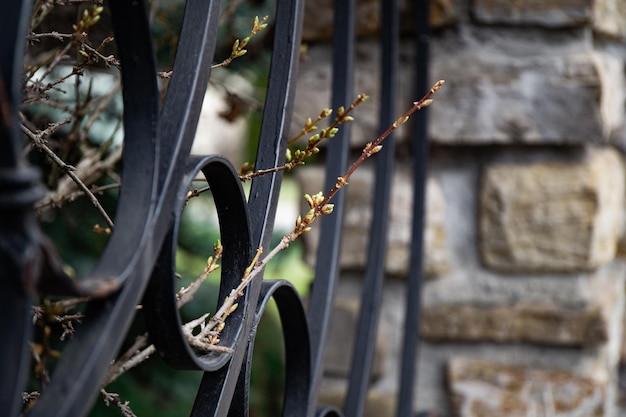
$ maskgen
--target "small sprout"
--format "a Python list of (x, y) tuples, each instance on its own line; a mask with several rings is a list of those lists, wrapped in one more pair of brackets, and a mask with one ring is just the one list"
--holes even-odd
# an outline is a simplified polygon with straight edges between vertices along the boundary
[(369, 151), (370, 156), (371, 155), (377, 153), (381, 150), (383, 146), (382, 145), (378, 145), (374, 147)]
[(111, 233), (111, 228), (109, 227), (103, 227), (98, 224), (95, 224), (93, 227), (92, 231), (98, 234), (103, 234), (110, 235)]
[(321, 131), (321, 132), (314, 135), (309, 139), (308, 144), (309, 146), (313, 146), (319, 142), (320, 140), (320, 136), (321, 134), (325, 135), (326, 129), (325, 129)]
[(315, 205), (313, 199), (309, 194), (305, 194), (304, 197), (305, 200), (310, 207), (310, 208), (314, 208)]
[(430, 90), (431, 94), (433, 94), (441, 88), (445, 82), (445, 80), (438, 80), (435, 84)]
[(433, 99), (428, 99), (426, 100), (422, 103), (421, 108), (423, 108), (429, 106), (431, 103), (432, 105)]
[(238, 307), (238, 303), (235, 303), (228, 309), (227, 314), (228, 315), (229, 315), (236, 311)]
[(355, 119), (351, 116), (345, 116), (341, 119), (341, 123), (346, 123), (351, 122)]
[(338, 118), (342, 117), (345, 113), (345, 109), (344, 106), (340, 106), (337, 110), (337, 118)]
[(324, 108), (320, 114), (319, 118), (322, 119), (327, 117), (331, 115), (332, 114), (332, 110), (328, 108)]
[(299, 229), (301, 227), (302, 223), (302, 217), (300, 216), (298, 216), (295, 223), (296, 229)]
[(288, 148), (287, 147), (285, 157), (287, 162), (290, 162), (292, 159), (292, 154), (290, 149)]
[(332, 128), (331, 130), (330, 128), (326, 134), (326, 136), (329, 138), (333, 138), (339, 130), (338, 128)]
[(306, 224), (310, 224), (313, 220), (315, 217), (315, 209), (311, 208), (306, 215), (303, 220), (304, 223)]
[(409, 118), (408, 116), (402, 116), (396, 120), (393, 124), (393, 127), (396, 128), (405, 123)]
[(322, 192), (317, 192), (319, 193), (315, 194), (312, 198), (315, 206), (317, 206), (321, 204), (325, 197), (324, 196)]
[(302, 231), (302, 233), (307, 233), (311, 231), (313, 229), (310, 227), (305, 227)]
[(215, 254), (219, 256), (222, 252), (223, 251), (223, 247), (220, 240), (218, 239), (215, 243), (213, 247)]
[(242, 175), (246, 175), (250, 173), (254, 170), (254, 164), (252, 164), (248, 162), (244, 162), (241, 167), (240, 170), (239, 175), (244, 176)]
[(215, 329), (216, 334), (217, 333), (219, 333), (224, 329), (225, 325), (225, 321), (224, 323), (223, 321), (219, 323)]
[(336, 185), (337, 188), (340, 188), (348, 184), (348, 183), (344, 177), (338, 177)]
[(321, 212), (323, 215), (327, 215), (332, 213), (334, 208), (334, 204), (327, 204), (322, 207)]

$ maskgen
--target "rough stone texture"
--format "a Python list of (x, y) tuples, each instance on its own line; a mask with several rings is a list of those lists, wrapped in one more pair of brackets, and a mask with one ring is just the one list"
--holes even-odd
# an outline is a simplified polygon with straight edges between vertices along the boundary
[(593, 346), (606, 342), (608, 338), (608, 323), (602, 315), (599, 307), (576, 310), (561, 309), (551, 305), (517, 305), (509, 307), (499, 306), (482, 307), (471, 304), (465, 305), (450, 304), (425, 308), (422, 313), (421, 335), (425, 340), (440, 341), (473, 342), (489, 341), (498, 342), (525, 342), (564, 346)]
[[(370, 224), (372, 220), (372, 198), (373, 170), (363, 166), (351, 177), (347, 191), (343, 236), (343, 243), (341, 249), (340, 264), (343, 269), (359, 269), (365, 266)], [(391, 193), (390, 219), (388, 226), (387, 247), (385, 271), (389, 274), (402, 276), (407, 273), (410, 252), (412, 207), (413, 201), (413, 186), (407, 170), (399, 167), (394, 177)], [(438, 276), (446, 272), (448, 268), (445, 225), (445, 204), (440, 190), (435, 180), (429, 179), (427, 187), (424, 269), (428, 275)], [(299, 170), (297, 174), (303, 191), (309, 193), (322, 189), (323, 173), (322, 168), (307, 168)], [(318, 231), (314, 230), (303, 237), (309, 246), (308, 261), (313, 263), (319, 238)]]
[(593, 24), (594, 30), (600, 34), (623, 39), (626, 35), (626, 3), (622, 0), (594, 0), (593, 19)]
[[(380, 51), (375, 41), (365, 41), (357, 43), (355, 50), (354, 98), (360, 93), (368, 94), (371, 98), (358, 106), (353, 113), (355, 120), (351, 125), (351, 146), (361, 148), (367, 143), (375, 140), (379, 129), (378, 121), (380, 112)], [(308, 117), (315, 118), (323, 108), (329, 107), (331, 102), (330, 92), (332, 81), (332, 48), (330, 44), (311, 45), (300, 68), (294, 107), (294, 116), (291, 133), (295, 134), (299, 132)], [(408, 89), (404, 89), (400, 92), (395, 108), (408, 108), (414, 99), (408, 96)], [(401, 71), (406, 66), (400, 66), (401, 85), (410, 85), (412, 76), (410, 71)], [(396, 140), (406, 137), (406, 124), (395, 131)], [(346, 108), (351, 103), (344, 103)]]
[(536, 25), (554, 28), (573, 26), (588, 23), (591, 19), (594, 1), (590, 0), (520, 0), (516, 1), (506, 0), (474, 0), (472, 9), (474, 17), (478, 22), (490, 24)]
[[(304, 42), (312, 42), (323, 41), (332, 39), (334, 19), (334, 0), (306, 0), (304, 22), (302, 36)], [(380, 10), (380, 2), (376, 0), (365, 0), (356, 2), (356, 9), (355, 24), (357, 36), (369, 36), (377, 34), (380, 28), (381, 15)], [(430, 22), (432, 27), (436, 28), (452, 24), (457, 20), (458, 5), (456, 0), (432, 0), (430, 7)], [(401, 30), (410, 33), (413, 27), (412, 20), (413, 15), (411, 2), (407, 0), (400, 0)]]
[(587, 378), (583, 378), (569, 372), (540, 369), (531, 369), (499, 364), (476, 359), (454, 358), (449, 362), (448, 377), (451, 389), (451, 400), (453, 404), (453, 414), (458, 417), (526, 417), (537, 416), (572, 417), (576, 416), (597, 417), (606, 415), (605, 396), (605, 386)]
[[(324, 371), (326, 375), (345, 377), (349, 376), (352, 363), (351, 357), (358, 322), (359, 306), (359, 299), (355, 297), (338, 297), (335, 301), (335, 305), (333, 313), (324, 361)], [(379, 379), (382, 375), (384, 371), (384, 358), (387, 353), (387, 347), (384, 326), (381, 326), (380, 330), (377, 336), (371, 373), (370, 377), (373, 380)]]
[(615, 57), (597, 52), (582, 52), (576, 53), (545, 49), (535, 53), (511, 47), (509, 53), (496, 53), (487, 47), (463, 45), (460, 50), (437, 53), (433, 60), (431, 74), (448, 82), (435, 97), (437, 105), (430, 107), (431, 122), (429, 132), (433, 141), (445, 144), (487, 144), (491, 143), (512, 144), (572, 144), (606, 142), (611, 133), (623, 125), (624, 113), (623, 62)]
[[(445, 370), (451, 357), (473, 357), (503, 363), (512, 363), (524, 367), (562, 370), (575, 373), (607, 386), (607, 405), (615, 382), (615, 371), (619, 358), (619, 348), (624, 298), (624, 278), (626, 274), (626, 263), (617, 260), (593, 274), (576, 277), (526, 277), (519, 279), (515, 277), (487, 276), (484, 271), (474, 270), (471, 264), (467, 270), (455, 270), (441, 279), (428, 281), (424, 286), (422, 297), (425, 309), (448, 300), (464, 300), (475, 305), (516, 300), (527, 303), (552, 302), (560, 308), (589, 308), (593, 305), (600, 308), (607, 322), (608, 342), (591, 347), (579, 348), (546, 346), (533, 343), (518, 343), (460, 342), (451, 340), (444, 342), (430, 342), (422, 339), (420, 344), (414, 410), (429, 410), (437, 412), (442, 416), (451, 416), (447, 402)], [(395, 371), (402, 366), (400, 362), (403, 333), (402, 326), (391, 324), (403, 322), (407, 294), (404, 282), (397, 280), (388, 280), (385, 284), (382, 315), (388, 325), (386, 371), (381, 379), (372, 384), (372, 389), (387, 392), (396, 392), (398, 377)], [(337, 291), (343, 297), (359, 297), (362, 290), (360, 272), (342, 274)], [(332, 383), (324, 386), (332, 389)]]
[[(396, 405), (396, 397), (393, 393), (389, 393), (376, 391), (370, 391), (367, 396), (363, 417), (392, 417), (395, 415)], [(330, 405), (340, 409), (343, 407), (346, 391), (345, 387), (336, 387), (329, 389), (322, 389), (319, 396), (319, 404)]]
[(485, 265), (491, 268), (513, 272), (525, 271), (548, 272), (562, 272), (592, 269), (610, 261), (614, 258), (622, 224), (624, 191), (624, 172), (621, 160), (614, 149), (591, 150), (585, 159), (578, 164), (540, 163), (526, 165), (506, 164), (494, 164), (485, 170), (480, 198), (480, 249)]

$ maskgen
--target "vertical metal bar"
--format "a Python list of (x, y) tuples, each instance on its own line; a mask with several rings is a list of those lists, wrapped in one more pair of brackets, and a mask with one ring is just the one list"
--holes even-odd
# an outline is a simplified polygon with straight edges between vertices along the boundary
[(25, 38), (30, 21), (31, 0), (8, 0), (3, 2), (0, 8), (2, 12), (2, 18), (0, 28), (0, 134), (3, 139), (3, 150), (0, 154), (0, 168), (16, 167), (21, 158), (20, 154), (22, 147), (19, 140), (19, 134), (18, 101), (21, 96), (20, 92), (21, 84), (21, 75), (23, 71), (23, 56), (25, 45)]
[[(343, 217), (345, 193), (338, 193), (335, 199), (335, 209), (332, 216), (325, 216), (321, 219), (320, 238), (315, 275), (308, 312), (312, 345), (312, 385), (310, 401), (311, 407), (315, 406), (323, 370), (323, 359), (338, 272), (338, 262), (341, 240), (341, 225)], [(347, 106), (352, 102), (353, 88), (354, 33), (355, 0), (335, 0), (333, 54), (332, 107)], [(349, 124), (343, 126), (339, 132), (328, 144), (327, 150), (325, 190), (329, 190), (346, 170), (349, 148), (350, 128)]]
[[(429, 148), (427, 108), (418, 112), (413, 117), (414, 173), (414, 198), (413, 211), (412, 242), (407, 289), (403, 345), (400, 366), (400, 388), (397, 409), (397, 417), (411, 417), (414, 395), (414, 382), (417, 378), (416, 371), (418, 352), (421, 297), (421, 287), (423, 264), (422, 254), (423, 246), (424, 210)], [(424, 0), (415, 3), (416, 7), (416, 82), (415, 87), (416, 97), (421, 97), (428, 89), (428, 59), (430, 31), (428, 18), (429, 14), (429, 0)]]
[[(270, 72), (255, 166), (256, 170), (273, 168), (284, 164), (292, 112), (299, 63), (303, 9), (303, 1), (293, 1), (278, 0), (276, 8), (277, 31), (275, 35)], [(269, 248), (282, 176), (282, 172), (278, 172), (253, 179), (249, 200), (253, 241), (260, 247)]]
[(31, 355), (28, 343), (31, 335), (31, 305), (40, 269), (40, 236), (33, 210), (33, 204), (45, 194), (40, 184), (38, 172), (24, 162), (21, 157), (22, 143), (20, 139), (18, 111), (21, 93), (25, 39), (30, 20), (31, 1), (2, 1), (0, 21), (0, 284), (2, 288), (0, 295), (0, 315), (3, 319), (0, 325), (0, 332), (3, 338), (0, 348), (0, 409), (4, 415), (15, 416), (19, 414), (22, 404), (21, 397), (27, 380)]
[[(366, 402), (382, 296), (391, 191), (394, 166), (395, 147), (393, 137), (389, 137), (376, 158), (376, 174), (372, 222), (370, 232), (368, 253), (362, 293), (359, 319), (353, 352), (349, 387), (344, 409), (346, 416), (363, 416)], [(379, 134), (383, 133), (394, 121), (397, 85), (398, 51), (399, 33), (398, 0), (393, 0), (381, 1), (382, 24), (381, 33), (381, 70), (382, 74), (381, 87), (382, 96), (380, 105)]]

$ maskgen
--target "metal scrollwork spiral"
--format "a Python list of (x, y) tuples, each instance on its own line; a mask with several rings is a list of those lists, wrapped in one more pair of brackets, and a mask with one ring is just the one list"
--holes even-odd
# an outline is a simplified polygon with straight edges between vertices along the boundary
[[(278, 304), (286, 341), (286, 370), (285, 415), (305, 415), (309, 414), (310, 349), (306, 316), (295, 290), (285, 281), (262, 282), (260, 276), (246, 290), (244, 306), (231, 316), (222, 338), (225, 345), (234, 349), (232, 354), (196, 355), (181, 335), (172, 282), (177, 229), (187, 187), (198, 171), (203, 173), (211, 187), (219, 216), (224, 252), (220, 299), (238, 283), (255, 247), (268, 247), (282, 174), (276, 173), (255, 179), (247, 202), (232, 166), (219, 155), (190, 159), (189, 155), (215, 48), (220, 1), (188, 0), (168, 93), (160, 109), (154, 53), (145, 0), (110, 0), (114, 32), (121, 64), (125, 135), (122, 182), (114, 230), (97, 265), (89, 275), (75, 282), (67, 293), (92, 296), (85, 319), (58, 362), (49, 384), (28, 416), (82, 417), (89, 411), (111, 362), (129, 328), (136, 305), (143, 299), (148, 326), (158, 352), (167, 363), (177, 368), (205, 371), (192, 415), (248, 415), (246, 399), (255, 328), (271, 296)], [(30, 304), (43, 270), (41, 248), (45, 239), (34, 218), (33, 203), (42, 196), (37, 174), (20, 159), (17, 113), (24, 41), (30, 15), (30, 0), (2, 2), (2, 77), (0, 87), (2, 148), (8, 148), (0, 157), (1, 257), (12, 258), (17, 247), (23, 256), (12, 264), (3, 260), (2, 280), (7, 292), (2, 295), (2, 315), (15, 317), (1, 329), (12, 341), (2, 344), (1, 408), (11, 416), (19, 415), (20, 399), (28, 372)], [(277, 1), (275, 42), (256, 164), (258, 169), (274, 168), (284, 160), (299, 55), (302, 1), (282, 0)], [(17, 228), (11, 232), (10, 215), (20, 217)]]
[[(33, 0), (0, 0), (0, 32), (0, 306), (0, 413), (12, 417), (21, 415), (21, 399), (30, 371), (32, 324), (31, 307), (38, 291), (70, 296), (90, 296), (84, 319), (58, 361), (51, 379), (27, 417), (81, 417), (88, 413), (131, 324), (137, 304), (143, 302), (147, 327), (157, 351), (166, 363), (177, 369), (192, 369), (204, 371), (192, 411), (192, 416), (249, 416), (250, 368), (257, 327), (270, 298), (276, 302), (282, 325), (286, 366), (283, 416), (341, 417), (343, 413), (334, 407), (316, 407), (338, 276), (344, 193), (336, 195), (334, 215), (322, 217), (314, 279), (306, 314), (295, 289), (286, 281), (263, 281), (261, 273), (248, 285), (235, 313), (229, 316), (221, 339), (228, 352), (201, 354), (191, 349), (182, 334), (174, 289), (175, 249), (186, 194), (193, 178), (201, 172), (210, 185), (218, 214), (224, 250), (219, 300), (238, 284), (256, 249), (269, 248), (282, 176), (279, 171), (253, 179), (247, 200), (232, 165), (220, 156), (189, 157), (215, 51), (221, 4), (220, 0), (187, 0), (171, 79), (162, 105), (157, 84), (155, 56), (146, 0), (105, 0), (110, 7), (122, 78), (124, 142), (122, 180), (113, 232), (93, 272), (74, 281), (64, 273), (60, 259), (37, 223), (33, 206), (45, 193), (38, 172), (23, 159), (19, 112), (25, 47)], [(348, 386), (343, 412), (350, 417), (364, 414), (382, 294), (389, 200), (393, 169), (394, 147), (390, 137), (377, 157), (372, 226)], [(276, 0), (273, 49), (255, 167), (267, 171), (284, 163), (299, 60), (304, 0)], [(429, 149), (425, 112), (414, 116), (413, 147), (415, 151), (413, 220), (397, 412), (401, 417), (413, 416), (422, 266), (425, 189)], [(331, 108), (338, 108), (353, 101), (356, 0), (334, 0)], [(399, 0), (383, 0), (381, 5), (381, 99), (379, 122), (383, 130), (394, 121), (399, 49)], [(415, 93), (418, 98), (428, 89), (429, 0), (415, 2)], [(351, 127), (347, 124), (326, 146), (326, 191), (346, 172)]]

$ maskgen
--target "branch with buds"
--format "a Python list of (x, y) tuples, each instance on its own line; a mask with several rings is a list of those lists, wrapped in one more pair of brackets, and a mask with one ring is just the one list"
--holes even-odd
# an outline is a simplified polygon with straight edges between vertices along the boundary
[[(310, 231), (314, 222), (319, 216), (332, 214), (334, 206), (330, 202), (340, 189), (349, 184), (348, 180), (354, 171), (367, 159), (382, 149), (382, 143), (393, 131), (406, 122), (413, 113), (428, 106), (432, 103), (431, 96), (440, 89), (444, 82), (440, 80), (419, 100), (374, 141), (366, 145), (359, 157), (326, 195), (321, 192), (313, 195), (305, 194), (304, 198), (310, 209), (304, 216), (298, 216), (293, 231), (283, 236), (279, 244), (262, 258), (263, 248), (258, 248), (252, 261), (244, 273), (239, 285), (231, 291), (216, 313), (207, 321), (209, 314), (204, 315), (183, 325), (183, 332), (191, 346), (201, 351), (215, 351), (227, 353), (231, 353), (232, 349), (218, 344), (220, 334), (227, 324), (226, 320), (238, 307), (238, 299), (243, 296), (246, 288), (260, 273), (268, 263), (272, 259), (281, 251), (285, 249), (300, 236)], [(138, 338), (136, 342), (114, 365), (106, 380), (108, 384), (129, 369), (137, 365), (154, 353), (156, 348), (152, 345), (146, 347), (148, 339), (146, 334)], [(216, 262), (221, 255), (221, 246), (219, 242), (215, 248), (215, 257), (209, 258), (205, 273), (186, 289), (181, 289), (178, 295), (180, 305), (189, 301), (202, 280), (213, 270), (217, 268)], [(346, 116), (347, 110), (341, 117)]]
[[(396, 129), (407, 121), (413, 113), (430, 105), (433, 101), (430, 97), (441, 88), (445, 81), (441, 80), (436, 82), (428, 92), (400, 117), (382, 134), (373, 142), (367, 144), (359, 157), (346, 172), (343, 176), (338, 178), (335, 185), (325, 197), (322, 191), (312, 196), (307, 194), (304, 197), (310, 208), (305, 217), (299, 216), (296, 220), (294, 230), (283, 237), (277, 246), (272, 249), (268, 254), (259, 261), (260, 256), (263, 252), (263, 248), (258, 249), (252, 262), (245, 272), (239, 285), (231, 291), (229, 295), (215, 315), (205, 325), (205, 315), (193, 327), (200, 327), (200, 331), (197, 335), (189, 337), (188, 340), (192, 346), (205, 351), (216, 350), (215, 341), (219, 341), (219, 332), (224, 328), (226, 319), (237, 307), (236, 301), (243, 295), (245, 290), (250, 283), (280, 251), (285, 249), (300, 236), (310, 231), (313, 223), (319, 216), (332, 214), (334, 206), (330, 202), (339, 190), (348, 184), (348, 180), (357, 168), (367, 159), (382, 149), (381, 143)], [(359, 98), (368, 97), (359, 94)]]

